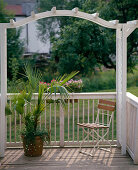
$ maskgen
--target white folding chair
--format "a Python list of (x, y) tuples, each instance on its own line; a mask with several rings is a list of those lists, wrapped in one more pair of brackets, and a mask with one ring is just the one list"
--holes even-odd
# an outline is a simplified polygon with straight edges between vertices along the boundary
[[(110, 146), (110, 149), (100, 148), (100, 145), (99, 145), (109, 133), (109, 131), (110, 125), (112, 121), (115, 109), (116, 102), (100, 99), (99, 101), (97, 115), (95, 123), (77, 123), (78, 126), (82, 128), (83, 128), (83, 132), (86, 133), (86, 138), (85, 136), (80, 144), (80, 152), (91, 156), (95, 156), (94, 155), (97, 149), (103, 149), (103, 150), (111, 152), (112, 151), (111, 144), (109, 140), (107, 140), (107, 142)], [(82, 146), (85, 141), (90, 137), (88, 136), (90, 136), (95, 139), (96, 139), (96, 143), (95, 143), (94, 147), (90, 153), (82, 151)], [(102, 130), (102, 131), (100, 134), (99, 131)]]

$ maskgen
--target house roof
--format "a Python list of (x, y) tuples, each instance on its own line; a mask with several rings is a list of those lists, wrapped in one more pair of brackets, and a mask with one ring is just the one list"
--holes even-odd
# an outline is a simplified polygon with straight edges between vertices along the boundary
[(21, 5), (7, 5), (6, 8), (6, 10), (13, 12), (15, 15), (25, 15), (23, 12), (23, 10)]
[(36, 0), (4, 0), (4, 2), (10, 5), (20, 5), (24, 3), (36, 3)]
[(17, 16), (29, 16), (31, 15), (31, 11), (35, 11), (36, 13), (37, 9), (37, 4), (38, 0), (4, 0), (4, 1), (7, 5), (6, 9), (12, 12)]

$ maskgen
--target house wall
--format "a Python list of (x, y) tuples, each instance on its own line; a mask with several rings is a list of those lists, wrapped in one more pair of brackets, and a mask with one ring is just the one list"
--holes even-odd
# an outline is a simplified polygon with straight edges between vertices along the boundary
[[(50, 51), (50, 41), (46, 41), (48, 42), (46, 43), (41, 42), (39, 38), (38, 37), (37, 22), (35, 21), (33, 22), (32, 22), (20, 28), (22, 29), (21, 33), (21, 37), (20, 38), (24, 40), (25, 44), (25, 51), (31, 53), (49, 53)], [(16, 17), (16, 21), (20, 20), (22, 19), (26, 17)]]

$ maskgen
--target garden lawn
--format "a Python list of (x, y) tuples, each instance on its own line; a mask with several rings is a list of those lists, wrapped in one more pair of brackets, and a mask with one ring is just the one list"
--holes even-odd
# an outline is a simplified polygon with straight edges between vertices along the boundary
[[(129, 92), (138, 97), (138, 87), (136, 86), (132, 87), (127, 88), (127, 92)], [(110, 89), (108, 90), (102, 90), (98, 92), (115, 92), (117, 90), (115, 89)]]

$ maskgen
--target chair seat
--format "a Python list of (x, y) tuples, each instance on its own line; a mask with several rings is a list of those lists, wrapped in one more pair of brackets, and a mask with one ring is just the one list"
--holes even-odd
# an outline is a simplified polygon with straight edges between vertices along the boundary
[(86, 127), (87, 128), (94, 129), (105, 128), (109, 128), (109, 126), (105, 125), (98, 124), (94, 123), (77, 123), (77, 125), (78, 125), (85, 128)]

